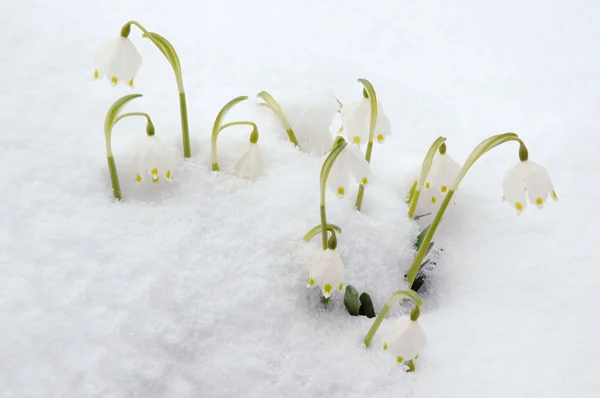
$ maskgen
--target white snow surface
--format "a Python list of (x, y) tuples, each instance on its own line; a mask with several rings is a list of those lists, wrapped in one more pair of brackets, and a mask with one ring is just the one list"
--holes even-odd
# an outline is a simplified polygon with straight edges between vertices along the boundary
[[(356, 0), (88, 1), (1, 0), (0, 5), (0, 295), (0, 397), (503, 397), (599, 397), (600, 267), (596, 251), (600, 232), (598, 203), (600, 71), (600, 5), (597, 0), (411, 1)], [(508, 131), (518, 132), (529, 147), (530, 158), (548, 168), (560, 199), (539, 210), (531, 206), (520, 217), (500, 198), (503, 173), (517, 161), (517, 145), (503, 145), (481, 159), (467, 176), (435, 239), (444, 250), (423, 297), (425, 303), (420, 320), (430, 343), (417, 362), (417, 372), (406, 374), (379, 345), (379, 334), (369, 350), (361, 342), (373, 321), (347, 315), (340, 294), (323, 310), (318, 288), (306, 289), (307, 268), (321, 252), (319, 239), (304, 244), (302, 235), (319, 222), (318, 183), (322, 156), (295, 150), (268, 110), (256, 108), (255, 94), (264, 89), (299, 113), (288, 116), (306, 132), (321, 130), (324, 116), (315, 104), (327, 102), (326, 92), (348, 102), (361, 97), (360, 76), (371, 80), (392, 124), (392, 136), (373, 150), (371, 186), (367, 187), (362, 214), (353, 209), (356, 185), (344, 201), (328, 193), (328, 218), (344, 229), (338, 241), (348, 283), (372, 294), (377, 312), (391, 293), (403, 287), (403, 275), (412, 260), (414, 239), (427, 220), (414, 223), (407, 218), (404, 197), (430, 143), (439, 135), (448, 136), (448, 153), (461, 162), (483, 137)], [(117, 34), (129, 18), (170, 39), (180, 56), (188, 102), (193, 159), (182, 159), (177, 89), (171, 68), (158, 50), (133, 27), (131, 37), (144, 59), (133, 89), (92, 80), (94, 50)], [(143, 120), (127, 119), (114, 128), (113, 145), (124, 196), (122, 203), (112, 199), (104, 149), (103, 124), (107, 109), (118, 97), (133, 92), (145, 95), (126, 106), (129, 111), (147, 111), (154, 119), (158, 136), (181, 158), (173, 184), (138, 187), (134, 183), (133, 144), (144, 132)], [(232, 164), (247, 149), (248, 128), (224, 130), (219, 139), (220, 173), (210, 172), (210, 130), (217, 111), (238, 94), (252, 97), (229, 113), (227, 121), (249, 119), (258, 122), (265, 173), (255, 184), (234, 177)], [(397, 307), (384, 322), (380, 333), (408, 308)]]

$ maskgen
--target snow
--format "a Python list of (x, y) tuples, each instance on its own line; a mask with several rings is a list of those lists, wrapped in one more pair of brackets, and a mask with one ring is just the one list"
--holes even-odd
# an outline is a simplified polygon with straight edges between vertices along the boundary
[[(595, 188), (598, 167), (600, 86), (598, 45), (600, 6), (596, 1), (340, 1), (156, 1), (48, 2), (0, 2), (0, 124), (0, 187), (0, 397), (366, 397), (594, 397), (600, 394), (598, 324), (600, 276), (595, 249), (600, 228)], [(319, 222), (318, 177), (322, 156), (297, 151), (266, 109), (257, 109), (254, 94), (266, 89), (287, 108), (320, 129), (322, 94), (332, 92), (343, 102), (360, 98), (359, 76), (371, 80), (392, 124), (392, 136), (373, 150), (372, 185), (366, 189), (363, 213), (353, 211), (354, 187), (344, 201), (328, 192), (328, 219), (344, 229), (338, 240), (348, 283), (372, 295), (377, 312), (391, 292), (403, 287), (402, 277), (413, 256), (412, 242), (427, 220), (409, 221), (403, 199), (430, 143), (439, 135), (448, 136), (448, 153), (460, 162), (483, 137), (507, 131), (518, 132), (529, 147), (530, 159), (548, 168), (560, 199), (539, 210), (531, 206), (520, 216), (500, 199), (503, 173), (517, 161), (517, 145), (503, 145), (482, 158), (467, 176), (434, 241), (444, 250), (426, 293), (420, 321), (430, 343), (417, 362), (417, 372), (407, 375), (379, 345), (379, 333), (370, 350), (361, 343), (372, 320), (347, 315), (339, 294), (327, 309), (320, 308), (318, 288), (306, 289), (307, 268), (320, 254), (319, 239), (304, 244), (301, 236)], [(175, 78), (167, 61), (134, 27), (131, 36), (144, 60), (133, 89), (92, 80), (94, 50), (115, 35), (130, 17), (169, 39), (179, 53), (188, 100), (193, 159), (183, 162)], [(116, 98), (132, 92), (145, 94), (125, 109), (149, 112), (155, 123), (157, 136), (181, 157), (173, 185), (135, 187), (134, 142), (145, 132), (142, 119), (121, 121), (113, 133), (113, 146), (125, 201), (113, 201), (104, 153), (103, 124), (106, 111)], [(229, 112), (227, 121), (248, 119), (258, 122), (265, 175), (253, 184), (234, 177), (232, 164), (248, 149), (248, 127), (225, 129), (219, 136), (220, 173), (210, 172), (210, 129), (217, 112), (229, 99), (246, 94), (252, 98)], [(380, 334), (407, 308), (391, 310)]]

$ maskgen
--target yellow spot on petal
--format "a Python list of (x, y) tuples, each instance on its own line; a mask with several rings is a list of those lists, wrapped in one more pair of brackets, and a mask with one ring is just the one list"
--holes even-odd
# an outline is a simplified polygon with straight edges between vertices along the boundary
[(419, 358), (419, 355), (416, 355), (414, 359), (415, 359), (415, 360)]
[(354, 138), (353, 136), (352, 142), (355, 144), (360, 144), (361, 140), (359, 136), (355, 136)]
[(312, 287), (315, 283), (315, 282), (314, 278), (309, 278), (308, 285), (308, 287)]
[(378, 134), (376, 138), (379, 142), (385, 141), (384, 140), (384, 136), (382, 134)]
[(383, 350), (387, 350), (388, 348), (388, 344), (386, 343), (384, 343)]
[(431, 199), (431, 203), (434, 204), (435, 204), (437, 200), (435, 196), (432, 196)]
[(558, 197), (555, 191), (552, 191), (552, 197), (554, 200), (558, 200)]
[(111, 79), (111, 83), (115, 85), (119, 82), (118, 81), (117, 77), (112, 77)]
[(172, 178), (172, 174), (171, 171), (167, 171), (165, 175), (167, 179), (171, 179)]
[(516, 202), (515, 205), (515, 207), (519, 213), (520, 212), (523, 211), (523, 206), (520, 202)]
[(135, 178), (135, 179), (139, 184), (142, 180), (142, 178), (140, 174), (137, 174)]
[(536, 205), (541, 207), (543, 203), (543, 199), (539, 197), (537, 198), (536, 199)]
[(400, 363), (404, 362), (404, 358), (400, 356), (398, 356), (396, 360), (397, 360), (397, 363)]
[(429, 189), (431, 186), (429, 182), (426, 182), (425, 187), (427, 189)]
[(339, 187), (337, 191), (337, 194), (341, 196), (343, 196), (345, 192), (345, 189), (343, 187)]
[(447, 190), (447, 186), (443, 185), (441, 188), (441, 192), (445, 193)]
[(343, 125), (341, 126), (340, 127), (338, 131), (340, 133), (342, 133), (344, 130), (344, 126)]
[(133, 77), (129, 82), (129, 86), (133, 88), (134, 86), (134, 82)]
[(159, 181), (158, 170), (157, 168), (153, 168), (151, 171), (153, 183), (158, 183)]
[(506, 201), (506, 197), (504, 194), (502, 197), (502, 201)]
[(367, 185), (368, 183), (368, 179), (367, 177), (363, 177), (361, 181), (361, 182), (363, 185)]
[(323, 289), (326, 294), (330, 294), (332, 290), (332, 288), (331, 284), (325, 284), (324, 289)]
[(100, 71), (96, 70), (94, 72), (94, 77), (95, 79), (99, 78), (99, 72)]
[(343, 283), (340, 283), (339, 288), (340, 291), (344, 290), (343, 289)]

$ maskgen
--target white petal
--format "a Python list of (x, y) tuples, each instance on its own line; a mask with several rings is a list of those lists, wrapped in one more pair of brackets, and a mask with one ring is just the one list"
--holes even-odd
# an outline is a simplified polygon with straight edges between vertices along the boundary
[(348, 145), (344, 150), (346, 153), (346, 155), (350, 171), (356, 180), (360, 184), (366, 185), (369, 183), (370, 175), (370, 166), (364, 157), (362, 151), (357, 147), (352, 145)]
[(263, 172), (263, 163), (258, 144), (250, 143), (250, 146), (243, 156), (235, 163), (234, 168), (236, 176), (246, 179), (250, 181), (255, 181)]
[(340, 112), (344, 131), (350, 143), (359, 145), (366, 144), (368, 141), (369, 134), (370, 116), (371, 113), (369, 100), (364, 98), (359, 101), (347, 104), (344, 104)]
[(529, 170), (526, 176), (527, 192), (530, 202), (540, 208), (541, 208), (549, 196), (553, 196), (554, 189), (549, 175), (546, 169), (540, 165), (531, 161), (526, 161), (527, 165), (529, 166)]
[(110, 79), (115, 78), (119, 81), (128, 83), (134, 78), (142, 63), (142, 58), (132, 41), (129, 38), (119, 37), (111, 40), (99, 48), (96, 52), (94, 58), (94, 64), (99, 73), (105, 75)]
[(502, 184), (504, 198), (514, 207), (516, 208), (518, 213), (522, 212), (527, 207), (526, 196), (526, 186), (525, 177), (528, 171), (528, 168), (525, 162), (520, 162), (507, 171)]
[(388, 351), (394, 356), (403, 358), (405, 360), (413, 359), (427, 346), (427, 338), (418, 320), (416, 321), (411, 321), (409, 317), (402, 317), (394, 326), (385, 341)]
[(348, 190), (349, 182), (350, 171), (349, 166), (349, 161), (345, 148), (338, 156), (335, 161), (330, 170), (329, 175), (327, 181), (328, 186), (332, 189), (335, 194), (339, 196), (343, 196), (347, 194)]
[(383, 142), (387, 136), (391, 135), (391, 124), (388, 117), (384, 112), (380, 102), (378, 102), (378, 113), (376, 126), (375, 130), (374, 141), (379, 142)]
[(437, 153), (435, 157), (425, 183), (425, 189), (432, 189), (432, 195), (436, 195), (438, 197), (443, 197), (449, 189), (451, 189), (455, 179), (461, 167), (460, 164), (455, 161), (447, 154), (441, 154)]
[[(145, 136), (137, 142), (137, 151), (134, 159), (136, 166), (136, 180), (140, 176), (142, 181), (149, 175), (148, 181), (159, 182), (163, 180), (170, 180), (167, 176), (167, 172), (171, 171), (171, 177), (177, 162), (175, 157), (169, 148), (164, 145), (156, 136)], [(156, 168), (156, 173), (153, 172)]]
[(344, 265), (339, 255), (336, 250), (327, 249), (323, 252), (322, 256), (318, 262), (309, 269), (309, 280), (320, 286), (323, 292), (323, 297), (329, 297), (333, 291), (340, 290), (344, 283), (345, 277), (345, 270)]

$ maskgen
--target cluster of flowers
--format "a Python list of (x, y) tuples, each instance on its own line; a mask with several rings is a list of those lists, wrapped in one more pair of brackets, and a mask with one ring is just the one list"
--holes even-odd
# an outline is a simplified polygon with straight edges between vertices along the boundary
[[(370, 163), (374, 142), (383, 143), (391, 133), (391, 123), (378, 100), (374, 87), (365, 79), (358, 80), (364, 86), (363, 97), (351, 103), (341, 104), (339, 110), (342, 126), (330, 149), (324, 148), (323, 152), (330, 151), (321, 169), (320, 224), (306, 234), (305, 241), (321, 233), (323, 250), (322, 257), (309, 268), (308, 287), (319, 286), (326, 304), (335, 290), (342, 292), (346, 283), (344, 264), (337, 250), (336, 233), (342, 233), (340, 228), (326, 221), (326, 193), (327, 187), (340, 197), (347, 197), (351, 176), (360, 184), (355, 207), (360, 212), (366, 187), (370, 178)], [(437, 228), (460, 183), (468, 171), (479, 158), (493, 148), (504, 143), (514, 141), (519, 143), (519, 162), (507, 171), (502, 186), (505, 200), (520, 214), (527, 206), (527, 195), (531, 204), (541, 208), (549, 197), (558, 200), (548, 173), (542, 166), (529, 160), (527, 148), (522, 140), (514, 133), (506, 133), (487, 138), (477, 145), (462, 166), (448, 155), (444, 136), (436, 139), (425, 156), (421, 169), (408, 196), (408, 216), (414, 219), (416, 211), (436, 213), (406, 277), (407, 286), (411, 287)], [(179, 92), (184, 157), (191, 157), (185, 95), (179, 59), (172, 45), (162, 36), (148, 31), (135, 21), (129, 21), (122, 27), (121, 36), (108, 42), (98, 50), (94, 58), (95, 67), (94, 78), (104, 76), (113, 84), (124, 82), (133, 88), (135, 77), (142, 63), (142, 58), (129, 37), (132, 24), (137, 27), (154, 43), (173, 67)], [(108, 111), (105, 123), (106, 149), (110, 175), (115, 198), (122, 199), (111, 143), (111, 131), (115, 124), (124, 117), (141, 116), (147, 120), (146, 135), (141, 144), (137, 146), (135, 181), (156, 183), (172, 180), (176, 161), (175, 156), (155, 135), (155, 130), (150, 116), (144, 112), (120, 113), (121, 107), (141, 94), (134, 94), (119, 98)], [(403, 363), (408, 371), (414, 370), (414, 362), (428, 340), (418, 322), (422, 301), (416, 292), (410, 289), (397, 291), (385, 304), (365, 338), (365, 343), (368, 347), (387, 312), (402, 297), (414, 302), (415, 306), (410, 315), (400, 319), (390, 335), (384, 338), (383, 349), (393, 353), (399, 363)], [(249, 149), (233, 167), (237, 176), (254, 181), (263, 171), (262, 158), (257, 144), (259, 136), (256, 124), (249, 121), (239, 121), (222, 124), (227, 112), (236, 104), (249, 98), (244, 96), (233, 99), (224, 106), (214, 122), (211, 139), (212, 170), (219, 170), (217, 155), (217, 138), (222, 129), (242, 124), (252, 128)], [(265, 91), (257, 95), (264, 101), (261, 105), (272, 110), (294, 145), (299, 146), (298, 141), (290, 124), (278, 103)]]

